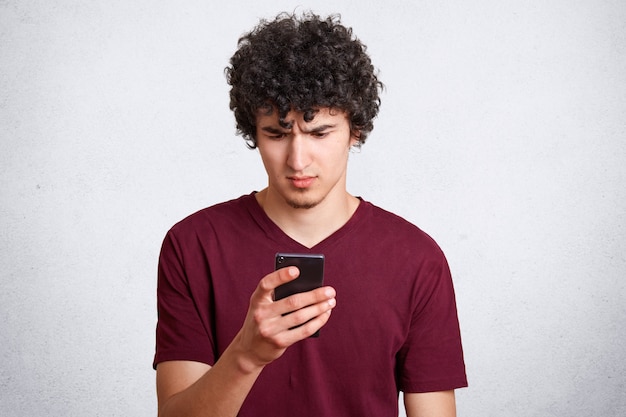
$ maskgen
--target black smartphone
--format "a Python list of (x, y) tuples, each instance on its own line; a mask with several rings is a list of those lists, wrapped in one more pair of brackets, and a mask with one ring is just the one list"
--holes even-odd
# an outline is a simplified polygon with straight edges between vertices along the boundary
[[(279, 300), (296, 293), (306, 292), (322, 286), (324, 274), (324, 254), (319, 254), (276, 253), (275, 258), (275, 269), (277, 270), (289, 266), (294, 266), (298, 267), (300, 274), (297, 278), (276, 288), (274, 292), (274, 299)], [(310, 337), (319, 337), (319, 331), (318, 331)]]

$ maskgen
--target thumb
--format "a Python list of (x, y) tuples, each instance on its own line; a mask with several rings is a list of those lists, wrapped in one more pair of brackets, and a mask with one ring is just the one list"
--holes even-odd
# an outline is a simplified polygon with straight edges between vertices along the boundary
[(298, 268), (294, 266), (288, 266), (277, 270), (267, 275), (260, 281), (256, 291), (257, 295), (262, 298), (268, 298), (273, 301), (274, 289), (281, 285), (296, 279), (300, 273)]

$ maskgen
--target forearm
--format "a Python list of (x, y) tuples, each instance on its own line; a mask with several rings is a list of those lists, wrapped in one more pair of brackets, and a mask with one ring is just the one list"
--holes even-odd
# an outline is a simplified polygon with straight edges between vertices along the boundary
[[(171, 387), (157, 387), (159, 394), (159, 417), (180, 416), (194, 417), (192, 416), (235, 417), (263, 368), (245, 361), (232, 343), (216, 363), (197, 380), (178, 392), (168, 397), (168, 392), (172, 392)], [(164, 378), (170, 382), (176, 378)], [(185, 385), (184, 381), (180, 384)]]

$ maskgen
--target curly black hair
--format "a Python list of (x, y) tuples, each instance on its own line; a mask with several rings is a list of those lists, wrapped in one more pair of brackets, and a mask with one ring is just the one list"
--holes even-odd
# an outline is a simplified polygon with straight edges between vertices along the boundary
[(373, 128), (373, 120), (378, 113), (380, 103), (379, 92), (383, 87), (366, 52), (366, 46), (353, 36), (352, 29), (341, 25), (339, 15), (333, 15), (323, 19), (312, 13), (306, 13), (299, 17), (294, 14), (281, 13), (272, 21), (263, 20), (250, 32), (243, 35), (238, 42), (238, 48), (225, 71), (230, 90), (230, 107), (234, 113), (237, 125), (237, 133), (243, 136), (250, 148), (256, 148), (256, 114), (260, 109), (270, 115), (275, 107), (278, 111), (281, 124), (290, 110), (302, 112), (306, 121), (312, 121), (318, 108), (328, 107), (345, 111), (348, 115), (352, 132), (358, 139), (358, 146), (364, 143), (368, 134)]

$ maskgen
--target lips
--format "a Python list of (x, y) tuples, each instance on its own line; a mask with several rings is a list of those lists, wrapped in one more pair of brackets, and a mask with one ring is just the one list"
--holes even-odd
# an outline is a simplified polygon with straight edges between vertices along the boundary
[(288, 178), (294, 187), (299, 188), (306, 188), (310, 187), (315, 180), (317, 178), (313, 177), (307, 177), (309, 176), (305, 177), (290, 177)]

